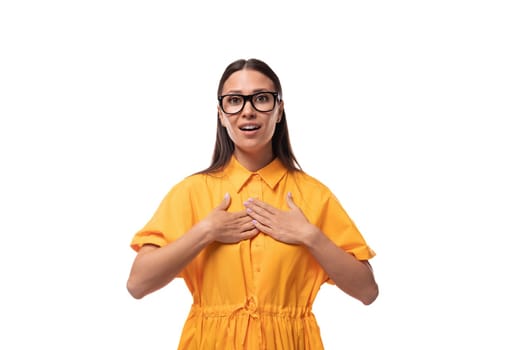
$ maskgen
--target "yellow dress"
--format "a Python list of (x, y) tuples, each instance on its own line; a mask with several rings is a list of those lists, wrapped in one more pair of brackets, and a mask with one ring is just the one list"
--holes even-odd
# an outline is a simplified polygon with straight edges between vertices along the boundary
[[(193, 297), (193, 304), (182, 332), (178, 350), (236, 349), (301, 350), (323, 350), (319, 327), (312, 312), (312, 305), (321, 285), (325, 282), (333, 283), (304, 246), (282, 244), (261, 232), (254, 238), (234, 244), (213, 243), (207, 247), (180, 273)], [(221, 202), (226, 192), (230, 193), (232, 199), (228, 211), (244, 211), (243, 202), (251, 197), (258, 198), (280, 209), (287, 210), (286, 193), (291, 192), (295, 202), (301, 209), (310, 222), (319, 227), (333, 242), (361, 260), (368, 260), (375, 255), (339, 202), (329, 189), (317, 180), (302, 172), (288, 172), (277, 158), (264, 168), (256, 172), (249, 172), (233, 157), (223, 171), (210, 175), (193, 175), (184, 179), (173, 187), (165, 197), (149, 222), (132, 238), (131, 247), (136, 250), (147, 243), (163, 246), (175, 240), (204, 218)]]

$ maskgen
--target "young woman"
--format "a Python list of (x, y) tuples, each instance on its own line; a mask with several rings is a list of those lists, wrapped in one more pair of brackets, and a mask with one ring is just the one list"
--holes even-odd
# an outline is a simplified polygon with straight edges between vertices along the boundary
[(169, 191), (148, 223), (132, 237), (131, 247), (138, 252), (131, 269), (127, 285), (130, 295), (139, 299), (165, 286), (176, 277), (184, 278), (194, 300), (179, 342), (179, 349), (323, 349), (320, 331), (312, 311), (312, 306), (321, 285), (326, 282), (334, 284), (350, 296), (368, 305), (378, 296), (378, 287), (368, 260), (375, 255), (337, 199), (326, 186), (301, 170), (293, 153), (289, 138), (281, 86), (278, 77), (266, 63), (256, 59), (234, 61), (225, 70), (218, 86), (218, 110), (216, 143), (211, 165), (206, 169), (183, 179)]

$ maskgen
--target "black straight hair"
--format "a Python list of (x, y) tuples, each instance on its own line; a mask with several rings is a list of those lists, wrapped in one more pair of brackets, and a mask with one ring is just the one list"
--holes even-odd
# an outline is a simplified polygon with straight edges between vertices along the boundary
[[(302, 171), (300, 166), (292, 150), (286, 118), (284, 109), (280, 122), (276, 124), (274, 135), (272, 137), (272, 147), (275, 157), (277, 157), (289, 171)], [(217, 122), (216, 139), (211, 164), (209, 167), (196, 174), (206, 174), (215, 172), (224, 168), (230, 160), (234, 152), (235, 147), (226, 130), (222, 125), (218, 113), (217, 116)], [(240, 59), (233, 62), (228, 65), (223, 73), (218, 86), (217, 96), (221, 96), (225, 81), (234, 73), (241, 70), (246, 69), (258, 71), (268, 77), (273, 83), (277, 93), (282, 97), (282, 89), (279, 78), (271, 68), (264, 62), (258, 59), (253, 58), (249, 59)]]

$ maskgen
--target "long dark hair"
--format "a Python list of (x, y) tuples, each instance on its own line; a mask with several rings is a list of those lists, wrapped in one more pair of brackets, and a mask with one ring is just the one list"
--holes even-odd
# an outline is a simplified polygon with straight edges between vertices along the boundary
[[(276, 125), (275, 131), (272, 137), (272, 147), (274, 154), (283, 164), (289, 171), (302, 171), (300, 166), (292, 150), (286, 119), (285, 111), (283, 110), (282, 118)], [(235, 147), (226, 130), (222, 125), (217, 113), (217, 123), (216, 140), (211, 165), (207, 168), (197, 173), (199, 174), (208, 173), (212, 173), (221, 169), (228, 164), (234, 152)], [(257, 59), (252, 58), (247, 60), (243, 59), (236, 60), (227, 66), (220, 80), (217, 93), (217, 97), (221, 95), (225, 81), (234, 73), (243, 69), (251, 69), (259, 72), (271, 79), (279, 96), (282, 96), (282, 90), (279, 78), (271, 68), (264, 62)]]

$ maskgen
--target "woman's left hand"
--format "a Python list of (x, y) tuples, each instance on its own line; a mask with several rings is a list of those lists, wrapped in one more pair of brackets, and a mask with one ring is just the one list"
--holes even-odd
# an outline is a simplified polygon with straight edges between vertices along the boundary
[(291, 193), (288, 193), (286, 199), (288, 205), (290, 209), (289, 211), (283, 211), (257, 199), (251, 198), (247, 200), (244, 204), (247, 210), (249, 216), (253, 218), (255, 227), (260, 231), (283, 243), (292, 244), (305, 244), (306, 240), (311, 239), (319, 230), (307, 220), (301, 209), (294, 203)]

